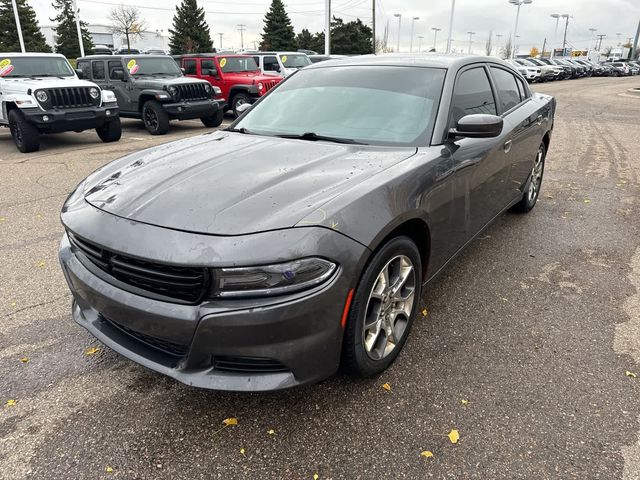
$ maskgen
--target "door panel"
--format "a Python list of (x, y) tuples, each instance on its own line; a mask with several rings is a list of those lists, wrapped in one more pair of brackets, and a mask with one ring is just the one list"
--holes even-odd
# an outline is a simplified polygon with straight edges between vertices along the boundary
[(120, 60), (109, 60), (107, 63), (107, 74), (108, 78), (106, 87), (114, 92), (116, 96), (120, 110), (127, 112), (133, 112), (137, 110), (132, 102), (128, 87), (128, 83), (129, 82), (117, 79), (112, 79), (112, 72), (116, 69), (122, 69), (126, 78), (126, 70)]

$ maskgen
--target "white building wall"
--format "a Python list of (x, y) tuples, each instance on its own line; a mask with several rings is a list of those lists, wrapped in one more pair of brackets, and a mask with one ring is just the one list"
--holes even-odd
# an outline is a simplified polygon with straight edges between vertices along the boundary
[[(111, 48), (118, 48), (122, 46), (126, 46), (126, 38), (112, 34), (110, 25), (98, 24), (89, 24), (87, 27), (90, 34), (95, 45), (105, 45)], [(151, 31), (153, 30), (143, 31), (142, 36), (130, 39), (131, 47), (142, 50), (152, 47), (160, 48), (169, 51), (169, 38), (163, 30)], [(41, 30), (44, 35), (47, 42), (53, 49), (57, 38), (54, 31), (55, 25), (46, 25), (41, 27)]]

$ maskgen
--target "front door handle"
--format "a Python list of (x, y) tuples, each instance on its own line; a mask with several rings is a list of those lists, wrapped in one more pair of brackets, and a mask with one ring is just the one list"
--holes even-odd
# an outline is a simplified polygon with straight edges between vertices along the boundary
[(509, 153), (512, 147), (512, 140), (509, 140), (504, 143), (503, 148), (505, 153)]
[(537, 119), (536, 120), (537, 125), (541, 125), (543, 119), (543, 115), (538, 115)]

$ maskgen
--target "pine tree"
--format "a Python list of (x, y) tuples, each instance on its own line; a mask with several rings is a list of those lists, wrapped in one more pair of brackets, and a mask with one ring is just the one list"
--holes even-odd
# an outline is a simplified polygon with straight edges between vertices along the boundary
[(205, 19), (205, 12), (203, 8), (198, 8), (196, 0), (182, 0), (181, 6), (176, 6), (176, 13), (173, 18), (173, 29), (168, 30), (171, 35), (169, 43), (171, 54), (176, 55), (187, 53), (203, 53), (213, 51), (213, 45), (210, 34), (210, 29)]
[[(25, 0), (16, 0), (26, 52), (51, 52), (51, 49), (47, 43), (39, 27), (34, 10)], [(11, 0), (0, 0), (0, 51), (5, 52), (20, 52), (20, 46), (19, 39), (15, 22), (13, 9)]]
[(331, 25), (331, 51), (335, 54), (353, 54), (357, 55), (373, 53), (372, 40), (372, 28), (365, 24), (359, 19), (346, 23), (340, 18), (333, 17)]
[(262, 36), (262, 41), (259, 48), (264, 51), (273, 50), (279, 51), (296, 50), (296, 40), (294, 30), (289, 17), (286, 12), (282, 0), (272, 0), (270, 8), (265, 17), (265, 24)]
[[(58, 11), (58, 15), (51, 20), (57, 22), (55, 29), (57, 37), (55, 47), (56, 52), (62, 54), (68, 58), (76, 58), (81, 55), (78, 39), (72, 0), (54, 0), (52, 6)], [(93, 43), (85, 22), (80, 21), (81, 31), (85, 55), (91, 54), (93, 49)]]

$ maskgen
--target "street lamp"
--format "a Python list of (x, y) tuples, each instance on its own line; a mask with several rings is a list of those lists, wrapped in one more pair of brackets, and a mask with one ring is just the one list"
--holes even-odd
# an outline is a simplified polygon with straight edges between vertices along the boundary
[[(517, 6), (517, 11), (515, 25), (514, 33), (514, 37), (517, 35), (518, 27), (519, 20), (520, 8), (523, 4), (531, 4), (533, 0), (509, 0), (509, 3)], [(510, 58), (514, 59), (515, 50), (512, 45)]]
[(420, 54), (421, 50), (421, 47), (422, 41), (424, 38), (424, 36), (419, 36), (417, 37), (419, 41), (418, 46), (418, 51)]
[[(556, 19), (556, 23), (554, 37), (554, 44), (557, 44), (557, 36), (558, 32), (559, 20), (561, 16), (560, 14), (555, 13), (550, 15), (551, 17)], [(554, 57), (555, 47), (552, 47), (551, 52), (551, 58), (553, 58)]]
[(434, 31), (434, 40), (433, 47), (434, 53), (436, 50), (436, 45), (438, 32), (442, 30), (441, 28), (433, 27), (432, 26), (432, 30)]
[(566, 39), (568, 26), (568, 22), (571, 17), (569, 14), (562, 14), (561, 17), (566, 19), (565, 26), (563, 42), (563, 56), (566, 56)]
[(397, 13), (393, 15), (395, 16), (393, 17), (397, 17), (399, 22), (398, 27), (397, 50), (397, 53), (399, 53), (400, 49), (400, 42), (401, 24), (402, 14), (398, 13)]
[(451, 51), (453, 22), (454, 20), (455, 4), (455, 0), (452, 0), (452, 4), (451, 8), (450, 19), (448, 35), (446, 51), (446, 53), (450, 53)]
[(420, 17), (413, 17), (412, 19), (411, 28), (411, 32), (410, 49), (410, 53), (412, 53), (413, 45), (414, 31), (414, 27), (415, 21), (420, 19)]
[(469, 48), (468, 53), (471, 54), (471, 50), (473, 41), (472, 38), (476, 33), (477, 32), (470, 31), (466, 32), (469, 34)]
[[(595, 32), (598, 30), (595, 28), (591, 28), (587, 29), (591, 32), (593, 38), (597, 38), (595, 36)], [(597, 45), (597, 42), (596, 43)]]

